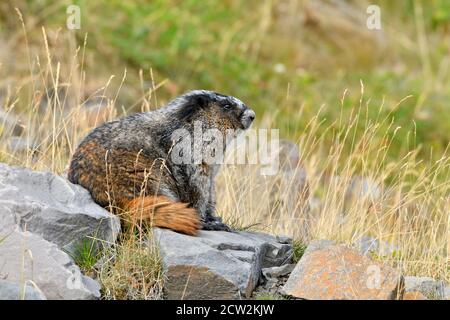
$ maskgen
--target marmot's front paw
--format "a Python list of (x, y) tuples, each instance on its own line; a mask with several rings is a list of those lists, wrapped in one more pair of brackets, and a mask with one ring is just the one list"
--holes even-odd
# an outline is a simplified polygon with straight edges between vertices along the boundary
[(232, 230), (230, 227), (223, 223), (219, 221), (215, 221), (211, 220), (212, 221), (203, 222), (202, 225), (202, 229), (204, 230), (217, 231), (221, 231), (232, 232)]

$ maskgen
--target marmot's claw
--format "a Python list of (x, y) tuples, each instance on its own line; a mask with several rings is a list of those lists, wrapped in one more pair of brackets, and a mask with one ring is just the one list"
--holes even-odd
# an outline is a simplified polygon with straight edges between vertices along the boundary
[(224, 223), (216, 221), (210, 221), (206, 222), (203, 222), (202, 227), (203, 230), (217, 231), (221, 231), (232, 232), (232, 229)]

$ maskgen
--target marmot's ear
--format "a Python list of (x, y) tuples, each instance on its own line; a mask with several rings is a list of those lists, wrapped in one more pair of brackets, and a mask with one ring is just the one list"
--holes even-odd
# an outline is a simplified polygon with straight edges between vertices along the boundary
[(209, 103), (210, 100), (206, 96), (202, 95), (197, 95), (189, 98), (189, 99), (183, 106), (178, 113), (178, 114), (179, 119), (181, 119), (185, 121), (189, 121), (196, 115), (198, 111), (207, 107), (208, 107)]
[(199, 108), (204, 108), (208, 106), (209, 100), (205, 95), (197, 95), (193, 97), (192, 96), (192, 101), (189, 103), (192, 104), (193, 106), (197, 106)]

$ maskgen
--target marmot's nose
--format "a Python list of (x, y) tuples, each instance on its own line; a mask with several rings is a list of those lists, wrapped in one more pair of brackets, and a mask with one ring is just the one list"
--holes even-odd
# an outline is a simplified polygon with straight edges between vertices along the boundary
[(250, 109), (249, 109), (245, 111), (246, 117), (251, 121), (253, 121), (255, 119), (255, 115), (256, 116), (254, 111)]

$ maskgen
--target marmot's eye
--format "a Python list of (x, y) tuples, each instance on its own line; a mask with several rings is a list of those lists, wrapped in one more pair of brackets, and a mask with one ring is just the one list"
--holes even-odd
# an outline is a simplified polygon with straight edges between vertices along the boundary
[(222, 107), (226, 110), (229, 110), (233, 107), (229, 104), (226, 104)]

